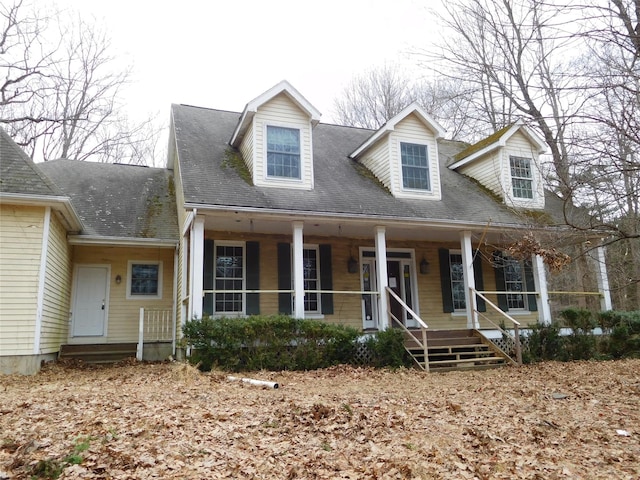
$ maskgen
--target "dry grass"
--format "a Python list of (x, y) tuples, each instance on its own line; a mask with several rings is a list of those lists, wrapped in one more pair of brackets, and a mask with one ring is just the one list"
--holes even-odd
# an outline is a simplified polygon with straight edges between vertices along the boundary
[(227, 381), (224, 372), (205, 374), (186, 364), (125, 364), (107, 367), (53, 365), (34, 377), (0, 376), (0, 478), (98, 478), (102, 479), (199, 478), (355, 478), (600, 479), (640, 479), (640, 359), (614, 362), (548, 363), (520, 368), (429, 374), (411, 370), (390, 371), (339, 367), (313, 372), (260, 372), (250, 377), (279, 382), (281, 388), (273, 390)]

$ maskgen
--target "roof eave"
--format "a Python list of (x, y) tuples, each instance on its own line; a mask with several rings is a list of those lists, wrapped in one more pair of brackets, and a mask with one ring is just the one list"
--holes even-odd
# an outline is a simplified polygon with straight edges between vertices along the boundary
[(0, 203), (10, 203), (15, 205), (34, 206), (43, 207), (50, 206), (60, 213), (65, 224), (66, 231), (75, 232), (82, 231), (83, 225), (71, 202), (70, 197), (60, 196), (34, 195), (0, 192)]
[(175, 248), (177, 245), (177, 241), (173, 239), (143, 238), (131, 237), (119, 237), (95, 235), (69, 235), (68, 240), (70, 245), (102, 245), (126, 247), (128, 246), (145, 248)]

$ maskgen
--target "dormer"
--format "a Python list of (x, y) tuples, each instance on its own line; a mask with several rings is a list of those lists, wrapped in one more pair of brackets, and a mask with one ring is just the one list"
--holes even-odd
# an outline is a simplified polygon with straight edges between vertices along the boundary
[(351, 154), (350, 158), (354, 159), (366, 166), (392, 193), (395, 197), (402, 198), (440, 200), (441, 196), (437, 140), (445, 135), (444, 129), (418, 105), (413, 103), (392, 118)]
[(313, 168), (312, 128), (320, 121), (320, 112), (314, 107), (294, 88), (286, 81), (282, 81), (247, 104), (231, 138), (230, 145), (239, 150), (252, 176), (253, 183), (258, 186), (292, 188), (310, 190), (314, 187)]
[(546, 145), (542, 139), (520, 121), (505, 127), (486, 138), (468, 147), (457, 154), (449, 168), (471, 177), (500, 197), (507, 205), (518, 208), (541, 209), (545, 208), (544, 185), (540, 165), (539, 156), (546, 151)]

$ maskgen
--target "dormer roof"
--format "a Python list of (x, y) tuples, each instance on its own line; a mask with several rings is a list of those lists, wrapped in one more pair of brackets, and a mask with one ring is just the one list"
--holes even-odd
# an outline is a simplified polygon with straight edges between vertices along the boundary
[(374, 145), (380, 140), (395, 130), (396, 126), (403, 120), (411, 114), (415, 114), (418, 119), (430, 130), (434, 133), (436, 140), (444, 137), (446, 133), (445, 129), (434, 119), (428, 114), (415, 102), (406, 107), (400, 112), (389, 120), (353, 152), (348, 156), (354, 160)]
[(469, 146), (454, 156), (453, 162), (448, 168), (456, 169), (471, 162), (500, 147), (505, 147), (506, 143), (516, 132), (520, 131), (529, 140), (536, 150), (538, 154), (544, 153), (547, 148), (546, 143), (533, 131), (529, 128), (521, 120), (506, 126), (476, 143)]
[(236, 148), (240, 144), (244, 135), (251, 124), (254, 116), (260, 107), (275, 97), (283, 93), (287, 95), (297, 106), (309, 116), (313, 127), (320, 121), (321, 113), (301, 94), (287, 81), (283, 80), (262, 94), (250, 101), (245, 107), (243, 111), (229, 143)]

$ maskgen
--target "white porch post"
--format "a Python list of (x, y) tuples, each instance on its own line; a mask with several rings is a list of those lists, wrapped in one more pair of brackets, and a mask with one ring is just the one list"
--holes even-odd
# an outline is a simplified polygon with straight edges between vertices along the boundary
[(375, 247), (377, 267), (377, 283), (379, 292), (378, 311), (378, 326), (380, 330), (385, 330), (389, 328), (388, 301), (388, 297), (386, 291), (388, 284), (386, 247), (386, 231), (384, 226), (375, 226)]
[(598, 270), (597, 281), (598, 289), (601, 295), (600, 305), (602, 310), (605, 311), (612, 310), (612, 303), (606, 265), (605, 253), (603, 245), (596, 248), (596, 254), (597, 256), (596, 261)]
[(461, 250), (463, 267), (463, 276), (464, 280), (467, 320), (467, 328), (479, 329), (479, 322), (477, 312), (477, 306), (476, 295), (470, 295), (470, 288), (476, 289), (473, 262), (473, 252), (471, 240), (471, 231), (460, 231)]
[(539, 323), (545, 325), (551, 325), (551, 314), (546, 276), (546, 270), (541, 256), (537, 255), (533, 255), (532, 260), (534, 282), (536, 291), (539, 292), (539, 303), (538, 307)]
[(296, 221), (292, 223), (293, 229), (293, 269), (294, 291), (294, 318), (304, 318), (304, 276), (303, 253), (303, 222)]
[(198, 215), (194, 222), (192, 232), (192, 242), (193, 248), (191, 253), (193, 260), (192, 266), (191, 291), (190, 299), (192, 312), (192, 317), (198, 318), (202, 318), (203, 302), (203, 282), (204, 260), (204, 217)]

